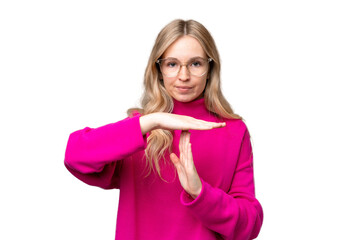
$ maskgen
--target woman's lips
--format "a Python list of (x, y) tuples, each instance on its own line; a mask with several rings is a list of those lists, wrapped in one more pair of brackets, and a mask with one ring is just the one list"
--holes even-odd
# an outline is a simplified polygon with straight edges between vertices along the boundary
[(183, 92), (188, 92), (191, 88), (192, 87), (187, 87), (177, 86), (176, 89), (177, 87), (178, 91)]

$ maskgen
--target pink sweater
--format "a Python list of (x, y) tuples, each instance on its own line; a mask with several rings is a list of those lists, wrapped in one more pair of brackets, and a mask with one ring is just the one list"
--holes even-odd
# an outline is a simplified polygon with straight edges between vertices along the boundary
[[(65, 155), (65, 165), (70, 172), (85, 183), (107, 189), (120, 189), (116, 234), (116, 239), (134, 239), (157, 240), (165, 239), (194, 240), (229, 239), (243, 240), (256, 238), (261, 228), (263, 217), (262, 207), (255, 197), (253, 170), (253, 157), (249, 134), (246, 126), (242, 120), (218, 119), (207, 110), (203, 98), (187, 103), (179, 102), (174, 99), (174, 109), (172, 113), (191, 116), (200, 119), (217, 122), (226, 121), (226, 127), (204, 131), (190, 129), (193, 157), (195, 165), (203, 186), (201, 193), (196, 199), (192, 199), (182, 188), (170, 159), (166, 158), (168, 164), (161, 163), (161, 173), (166, 182), (160, 179), (155, 173), (146, 178), (144, 151), (147, 145), (146, 138), (150, 135), (142, 136), (138, 114), (133, 117), (97, 128), (86, 128), (73, 132), (69, 138)], [(181, 130), (174, 130), (173, 152), (179, 156), (178, 144)]]

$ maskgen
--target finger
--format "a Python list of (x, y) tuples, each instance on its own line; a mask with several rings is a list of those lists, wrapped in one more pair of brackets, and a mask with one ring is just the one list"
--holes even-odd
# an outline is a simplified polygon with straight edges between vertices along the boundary
[(212, 123), (206, 121), (200, 120), (199, 120), (195, 123), (198, 128), (203, 129), (211, 129), (212, 125)]
[(199, 120), (197, 123), (197, 124), (200, 128), (205, 130), (215, 128), (225, 127), (226, 125), (226, 123), (224, 122), (210, 122), (202, 120)]
[(186, 152), (186, 148), (187, 136), (189, 133), (188, 131), (182, 131), (180, 141), (181, 145), (181, 149), (183, 153)]
[(193, 164), (193, 159), (191, 149), (191, 145), (190, 140), (191, 134), (188, 134), (187, 138), (186, 151), (186, 158), (188, 167), (191, 167)]
[(225, 127), (226, 126), (226, 122), (218, 122), (217, 124), (216, 122), (216, 127)]
[(184, 178), (182, 176), (184, 175), (184, 171), (179, 159), (176, 155), (177, 154), (171, 153), (170, 156), (170, 158), (173, 163), (175, 167), (180, 181), (180, 178)]
[(193, 165), (194, 164), (193, 161), (191, 147), (191, 143), (188, 144), (187, 154), (190, 164)]
[(186, 145), (186, 166), (189, 167), (190, 166), (190, 162), (191, 160), (189, 156), (189, 142), (187, 142)]
[(176, 155), (175, 153), (171, 153), (170, 156), (171, 161), (172, 161), (175, 166), (176, 168), (179, 163), (179, 159)]
[(180, 143), (179, 150), (181, 154), (180, 161), (181, 164), (184, 165), (184, 158), (186, 158), (186, 136), (187, 132), (185, 131), (184, 130), (181, 134)]
[(186, 132), (182, 131), (180, 136), (179, 145), (179, 150), (182, 154), (184, 151), (184, 139), (185, 133)]
[(226, 126), (226, 123), (224, 122), (211, 122), (211, 126), (214, 128), (218, 128)]
[(179, 153), (183, 152), (182, 151), (182, 144), (183, 132), (181, 132), (179, 140)]
[(183, 148), (184, 152), (184, 163), (183, 163), (185, 167), (188, 165), (188, 135), (189, 135), (187, 132), (184, 138), (184, 150)]
[(189, 131), (186, 136), (186, 151), (185, 149), (186, 153), (186, 154), (188, 158), (188, 153), (190, 141), (191, 134)]
[(184, 136), (182, 144), (183, 144), (183, 149), (182, 147), (183, 153), (183, 155), (182, 164), (185, 169), (187, 169), (189, 165), (189, 159), (188, 150), (188, 146), (190, 138), (190, 132), (184, 132)]
[(186, 152), (188, 152), (188, 150), (190, 142), (191, 133), (189, 132), (187, 135), (186, 141), (187, 143), (187, 147)]

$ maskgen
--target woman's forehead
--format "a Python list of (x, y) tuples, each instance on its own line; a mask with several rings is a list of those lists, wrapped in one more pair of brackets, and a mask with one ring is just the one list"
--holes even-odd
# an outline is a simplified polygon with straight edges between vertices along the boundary
[(163, 55), (163, 58), (176, 58), (180, 60), (181, 61), (185, 61), (195, 57), (199, 57), (206, 58), (206, 54), (198, 40), (190, 36), (183, 36), (178, 39), (167, 48)]

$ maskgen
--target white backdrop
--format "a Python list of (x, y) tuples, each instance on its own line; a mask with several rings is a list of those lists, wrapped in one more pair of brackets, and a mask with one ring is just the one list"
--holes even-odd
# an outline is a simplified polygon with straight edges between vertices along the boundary
[(256, 194), (264, 209), (264, 224), (258, 239), (360, 239), (360, 233), (355, 228), (359, 226), (360, 202), (359, 191), (360, 129), (359, 98), (360, 62), (360, 8), (356, 1), (326, 1), (314, 0), (292, 1), (225, 1), (221, 4), (217, 1), (78, 1), (9, 1), (0, 2), (0, 80), (1, 115), (0, 134), (1, 183), (0, 214), (1, 222), (0, 239), (114, 239), (118, 196), (118, 190), (107, 191), (86, 185), (75, 178), (65, 168), (63, 162), (66, 144), (70, 133), (87, 126), (96, 127), (126, 118), (126, 109), (137, 105), (142, 93), (142, 79), (151, 48), (160, 29), (175, 18), (194, 19), (204, 24), (214, 36), (222, 61), (222, 88), (233, 109), (244, 118), (252, 136), (254, 154)]

